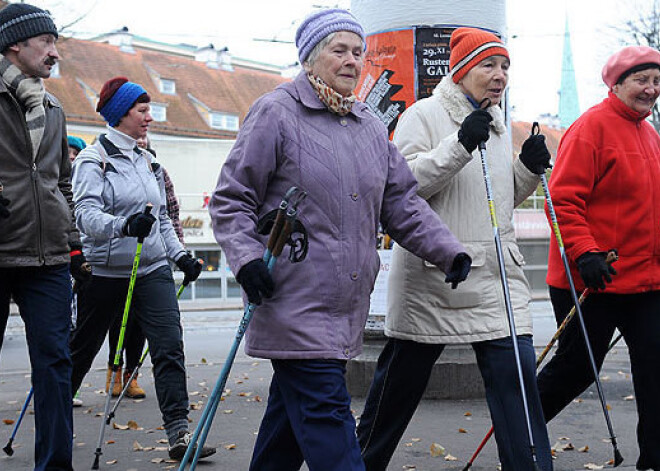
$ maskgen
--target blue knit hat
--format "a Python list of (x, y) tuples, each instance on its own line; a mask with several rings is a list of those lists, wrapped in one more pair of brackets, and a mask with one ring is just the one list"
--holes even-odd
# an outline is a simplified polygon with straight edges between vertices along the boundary
[(140, 85), (132, 82), (126, 82), (121, 86), (99, 111), (99, 112), (112, 128), (117, 126), (122, 117), (130, 110), (140, 96), (147, 93), (145, 89)]
[(351, 13), (346, 10), (334, 8), (322, 10), (307, 17), (299, 27), (297, 31), (295, 40), (298, 51), (300, 64), (303, 64), (305, 60), (316, 45), (327, 36), (332, 33), (340, 31), (346, 31), (354, 33), (361, 37), (366, 50), (366, 40), (364, 30), (357, 20)]
[(82, 138), (75, 136), (68, 135), (67, 138), (68, 146), (76, 148), (79, 152), (84, 149), (86, 145), (85, 141)]

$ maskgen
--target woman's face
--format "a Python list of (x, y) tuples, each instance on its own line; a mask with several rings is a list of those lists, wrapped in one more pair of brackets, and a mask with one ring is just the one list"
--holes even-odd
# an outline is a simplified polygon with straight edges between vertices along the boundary
[(323, 81), (337, 92), (346, 97), (351, 95), (356, 86), (362, 71), (363, 63), (363, 46), (361, 38), (355, 33), (344, 31), (338, 31), (330, 42), (322, 49), (318, 57), (312, 66), (306, 66), (305, 70), (313, 75), (320, 77)]
[(143, 138), (147, 136), (148, 128), (150, 123), (153, 119), (150, 113), (150, 103), (136, 103), (120, 121), (120, 123), (115, 127), (120, 131), (135, 139)]
[(660, 71), (656, 68), (645, 69), (632, 74), (625, 78), (621, 84), (615, 84), (612, 88), (613, 93), (624, 103), (630, 108), (643, 116), (650, 112), (660, 94)]
[(480, 62), (470, 70), (461, 80), (459, 84), (463, 92), (479, 103), (486, 98), (490, 99), (491, 105), (497, 105), (501, 102), (508, 80), (509, 59), (504, 56), (490, 56)]

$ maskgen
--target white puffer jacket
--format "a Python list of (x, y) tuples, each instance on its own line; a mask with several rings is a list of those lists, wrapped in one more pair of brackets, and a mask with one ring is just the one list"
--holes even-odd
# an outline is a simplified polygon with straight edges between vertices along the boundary
[[(418, 192), (441, 217), (466, 248), (473, 261), (468, 279), (453, 290), (444, 282), (445, 274), (436, 267), (427, 263), (398, 246), (394, 250), (388, 297), (389, 307), (385, 330), (387, 336), (420, 342), (450, 344), (475, 342), (502, 338), (510, 335), (491, 224), (479, 151), (469, 154), (458, 140), (458, 131), (462, 122), (474, 109), (452, 78), (446, 78), (438, 84), (432, 96), (414, 103), (401, 117), (394, 135), (394, 142), (407, 160), (419, 184)], [(513, 209), (534, 191), (540, 180), (517, 159), (513, 160), (502, 112), (499, 107), (490, 107), (492, 118), (490, 137), (486, 144), (487, 160), (492, 184), (496, 214), (503, 246), (505, 263), (518, 334), (532, 334), (532, 326), (528, 305), (530, 298), (529, 287), (522, 269), (523, 259), (516, 242), (512, 223)]]

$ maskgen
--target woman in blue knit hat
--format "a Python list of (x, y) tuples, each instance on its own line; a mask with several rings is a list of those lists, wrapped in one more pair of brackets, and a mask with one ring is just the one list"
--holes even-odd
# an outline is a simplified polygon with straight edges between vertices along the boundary
[[(189, 442), (188, 421), (188, 397), (180, 315), (169, 260), (174, 261), (190, 282), (196, 280), (201, 271), (201, 264), (190, 256), (179, 241), (167, 215), (165, 192), (162, 169), (151, 152), (143, 152), (137, 146), (137, 139), (146, 136), (151, 119), (150, 98), (143, 87), (123, 77), (116, 77), (103, 84), (97, 109), (108, 124), (107, 133), (101, 135), (96, 143), (85, 148), (74, 161), (72, 181), (77, 225), (81, 233), (84, 252), (93, 271), (91, 281), (78, 291), (78, 320), (70, 342), (73, 365), (72, 390), (77, 390), (100, 348), (111, 324), (122, 315), (137, 245), (136, 238), (144, 240), (132, 298), (131, 315), (148, 340), (158, 401), (169, 443), (170, 459), (181, 460)], [(214, 454), (215, 448), (205, 447), (202, 457)], [(149, 203), (154, 207), (150, 215), (143, 212)]]
[[(307, 18), (297, 30), (296, 43), (303, 70), (294, 80), (261, 97), (251, 109), (222, 170), (210, 204), (214, 233), (249, 301), (260, 304), (246, 334), (246, 352), (252, 356), (270, 359), (274, 370), (266, 410), (256, 442), (250, 469), (254, 471), (290, 471), (300, 469), (304, 460), (310, 471), (364, 471), (344, 376), (347, 361), (361, 353), (363, 331), (369, 309), (369, 299), (380, 264), (376, 246), (379, 223), (401, 245), (440, 268), (454, 287), (466, 277), (471, 263), (462, 245), (417, 194), (415, 180), (403, 157), (389, 141), (387, 129), (353, 94), (363, 66), (365, 43), (363, 28), (348, 11), (328, 8)], [(271, 276), (262, 260), (266, 238), (258, 234), (255, 222), (277, 206), (291, 185), (305, 190), (309, 195), (299, 208), (299, 218), (309, 234), (308, 256), (296, 265), (281, 257)]]

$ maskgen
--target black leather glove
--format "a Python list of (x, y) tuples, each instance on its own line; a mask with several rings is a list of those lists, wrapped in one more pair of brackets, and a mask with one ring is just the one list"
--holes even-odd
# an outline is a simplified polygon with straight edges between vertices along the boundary
[(451, 283), (451, 288), (456, 289), (458, 284), (466, 279), (470, 270), (472, 259), (467, 253), (461, 252), (455, 256), (450, 271), (446, 274), (445, 283)]
[(544, 174), (546, 169), (551, 167), (550, 160), (551, 156), (545, 143), (545, 135), (536, 134), (529, 137), (524, 141), (519, 158), (526, 167), (532, 172), (538, 175)]
[(82, 286), (91, 279), (92, 272), (91, 267), (87, 262), (86, 259), (80, 250), (74, 250), (71, 252), (70, 263), (70, 272), (75, 281), (78, 286)]
[(190, 282), (194, 282), (199, 276), (202, 270), (202, 263), (199, 259), (195, 259), (189, 254), (187, 253), (182, 256), (175, 262), (178, 268), (184, 273), (184, 277), (183, 284), (187, 286)]
[(477, 109), (465, 118), (458, 132), (458, 140), (469, 153), (473, 152), (477, 147), (479, 143), (487, 141), (489, 137), (489, 124), (493, 118), (485, 109)]
[(237, 280), (242, 287), (246, 294), (250, 303), (261, 305), (262, 297), (269, 298), (272, 296), (274, 289), (274, 283), (272, 277), (268, 271), (266, 263), (261, 259), (256, 259), (249, 262), (240, 269), (236, 277)]
[(586, 287), (597, 290), (606, 288), (606, 282), (611, 284), (612, 280), (611, 275), (617, 275), (616, 271), (611, 265), (606, 262), (607, 252), (587, 252), (577, 258), (577, 264), (580, 275), (584, 282)]
[(5, 219), (9, 217), (10, 216), (10, 212), (8, 208), (9, 203), (10, 205), (10, 200), (6, 198), (0, 194), (0, 218)]
[(123, 227), (122, 232), (126, 235), (132, 237), (136, 237), (139, 239), (143, 239), (148, 236), (156, 219), (153, 215), (142, 212), (138, 212), (128, 217)]

